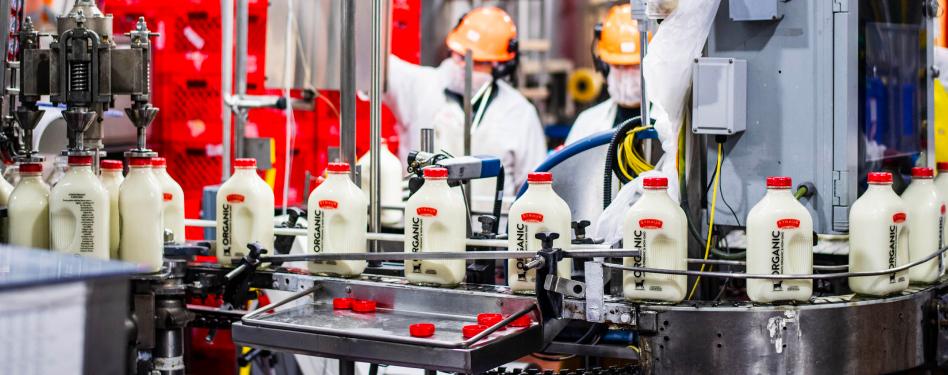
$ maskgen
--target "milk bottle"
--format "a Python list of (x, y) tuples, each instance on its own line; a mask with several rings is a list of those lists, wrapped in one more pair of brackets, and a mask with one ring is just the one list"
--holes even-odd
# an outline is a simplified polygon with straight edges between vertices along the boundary
[(42, 163), (21, 163), (20, 168), (21, 178), (11, 194), (8, 206), (9, 224), (9, 241), (11, 245), (45, 249), (49, 248), (50, 235), (49, 226), (49, 198), (50, 188), (42, 178)]
[[(938, 174), (935, 180), (935, 185), (942, 199), (948, 202), (948, 162), (939, 162), (937, 164)], [(942, 245), (948, 245), (948, 224), (945, 224), (942, 236)], [(948, 269), (948, 257), (943, 254), (942, 259), (943, 270)]]
[[(391, 152), (387, 146), (387, 142), (383, 139), (381, 142), (380, 165), (380, 203), (382, 207), (399, 207), (402, 203), (402, 177), (404, 169), (399, 159)], [(361, 168), (361, 188), (365, 195), (369, 196), (370, 176), (371, 152), (368, 152), (359, 159), (358, 164)], [(381, 224), (389, 226), (394, 225), (402, 221), (403, 213), (399, 210), (381, 209)]]
[(247, 244), (256, 242), (272, 253), (274, 238), (274, 196), (271, 188), (256, 172), (256, 159), (234, 159), (235, 172), (219, 189), (216, 200), (217, 207), (216, 212), (216, 255), (220, 263), (227, 264), (238, 261), (248, 253)]
[[(365, 253), (367, 249), (366, 241), (368, 200), (366, 196), (349, 178), (350, 167), (345, 163), (330, 163), (328, 167), (328, 178), (311, 193), (308, 202), (308, 214), (307, 245), (310, 253)], [(366, 267), (366, 261), (348, 260), (318, 261), (308, 263), (310, 272), (343, 276), (347, 277), (358, 276)]]
[[(512, 251), (524, 251), (535, 252), (542, 249), (541, 241), (535, 237), (538, 232), (556, 232), (560, 235), (553, 243), (553, 247), (569, 251), (571, 242), (571, 212), (566, 202), (557, 195), (552, 187), (553, 177), (551, 173), (528, 173), (528, 187), (524, 194), (511, 205), (508, 218), (508, 248)], [(529, 259), (509, 259), (508, 264), (508, 284), (514, 292), (533, 292), (535, 288), (535, 269), (526, 270), (524, 266)], [(557, 263), (558, 277), (571, 278), (572, 270), (572, 260), (567, 258)]]
[(185, 240), (185, 226), (184, 195), (183, 190), (179, 184), (171, 177), (167, 171), (167, 163), (165, 158), (160, 157), (152, 158), (152, 172), (158, 180), (162, 192), (163, 222), (163, 231), (171, 231), (173, 235), (173, 242), (182, 244)]
[[(625, 258), (624, 265), (629, 266), (682, 270), (687, 270), (687, 219), (684, 212), (679, 205), (672, 200), (667, 191), (668, 179), (664, 177), (653, 177), (643, 179), (644, 194), (630, 207), (625, 219), (623, 231), (623, 247), (639, 250), (642, 256)], [(687, 287), (687, 276), (623, 271), (624, 296), (630, 300), (648, 300), (678, 302), (684, 300)]]
[[(405, 236), (404, 247), (406, 252), (464, 252), (467, 228), (466, 211), (463, 196), (452, 190), (447, 183), (448, 170), (440, 167), (426, 167), (423, 172), (425, 183), (406, 203), (405, 216)], [(449, 286), (457, 285), (462, 282), (465, 276), (466, 264), (465, 260), (414, 260), (405, 262), (405, 276), (410, 283)]]
[[(812, 274), (812, 258), (813, 232), (812, 219), (808, 210), (796, 200), (790, 190), (792, 182), (790, 177), (768, 177), (767, 182), (767, 191), (764, 197), (750, 210), (747, 221), (747, 272), (751, 274)], [(747, 294), (752, 301), (764, 303), (787, 300), (808, 301), (812, 293), (812, 279), (781, 280), (747, 279)]]
[[(868, 175), (869, 187), (863, 195), (853, 203), (849, 213), (850, 227), (850, 237), (849, 268), (850, 272), (869, 272), (895, 268), (908, 263), (908, 232), (905, 228), (906, 210), (901, 198), (892, 189), (892, 174), (885, 172), (873, 172)], [(883, 296), (904, 290), (909, 285), (908, 270), (886, 275), (859, 277), (849, 277), (848, 284), (853, 293), (876, 296)]]
[(64, 252), (84, 255), (109, 260), (109, 194), (92, 171), (92, 153), (76, 152), (68, 157), (69, 168), (65, 175), (51, 190), (49, 202), (50, 217), (51, 249)]
[[(907, 216), (909, 258), (910, 262), (917, 261), (930, 255), (942, 247), (945, 215), (945, 204), (933, 183), (933, 170), (929, 168), (912, 168), (912, 181), (903, 193), (902, 198), (906, 208)], [(942, 275), (941, 258), (936, 258), (909, 269), (909, 278), (912, 283), (930, 283), (938, 279)]]
[(163, 256), (162, 195), (158, 180), (151, 171), (151, 156), (132, 155), (129, 159), (129, 172), (126, 178), (120, 186), (119, 205), (121, 224), (121, 230), (119, 254), (121, 260), (138, 264), (144, 267), (150, 272), (157, 272), (162, 268)]
[(100, 161), (100, 180), (102, 184), (109, 193), (109, 228), (109, 250), (111, 259), (118, 259), (118, 254), (120, 235), (119, 189), (124, 179), (122, 162), (117, 160), (108, 160), (104, 159)]
[[(0, 206), (7, 206), (11, 194), (14, 188), (15, 187), (6, 180), (7, 179), (0, 178)], [(0, 218), (0, 243), (8, 243), (9, 219), (7, 218)]]

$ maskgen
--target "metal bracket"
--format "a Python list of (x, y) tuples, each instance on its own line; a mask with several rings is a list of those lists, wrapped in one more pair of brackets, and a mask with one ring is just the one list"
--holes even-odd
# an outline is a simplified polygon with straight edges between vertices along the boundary
[(602, 263), (605, 258), (595, 258), (591, 261), (585, 262), (584, 267), (585, 280), (586, 318), (588, 322), (605, 322), (604, 313), (605, 309), (604, 300), (604, 275)]
[(573, 298), (585, 298), (585, 284), (574, 280), (563, 278), (553, 275), (547, 275), (544, 284), (544, 289)]

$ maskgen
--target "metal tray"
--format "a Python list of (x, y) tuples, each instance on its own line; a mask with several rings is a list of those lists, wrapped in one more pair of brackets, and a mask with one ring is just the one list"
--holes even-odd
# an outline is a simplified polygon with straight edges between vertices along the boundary
[[(537, 321), (536, 306), (533, 299), (528, 297), (466, 290), (424, 287), (392, 283), (384, 283), (328, 278), (314, 278), (314, 284), (280, 303), (263, 307), (247, 315), (232, 327), (235, 342), (243, 345), (317, 356), (374, 363), (398, 365), (451, 372), (480, 373), (542, 349), (543, 341), (542, 327)], [(530, 327), (490, 330), (469, 339), (462, 338), (461, 326), (475, 323), (478, 312), (499, 312), (509, 316), (497, 328), (522, 315), (531, 314), (533, 322)], [(330, 301), (338, 297), (371, 298), (379, 303), (375, 313), (358, 313), (347, 310), (334, 310)], [(415, 323), (433, 323), (436, 327), (435, 336), (427, 338), (410, 337), (408, 326)], [(298, 306), (288, 306), (294, 301), (306, 301)]]

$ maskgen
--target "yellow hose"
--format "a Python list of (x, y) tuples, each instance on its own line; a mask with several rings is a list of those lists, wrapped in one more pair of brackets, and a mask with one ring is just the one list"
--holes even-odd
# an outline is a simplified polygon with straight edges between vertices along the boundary
[[(715, 171), (715, 176), (713, 184), (713, 189), (712, 200), (710, 208), (710, 215), (704, 256), (704, 260), (707, 260), (709, 256), (716, 208), (716, 203), (721, 172), (720, 174), (722, 160), (723, 148), (723, 143), (718, 143), (717, 152), (717, 157)], [(690, 300), (694, 296), (697, 287), (702, 277), (698, 275), (690, 291), (687, 299)], [(705, 270), (705, 264), (702, 264), (700, 268), (702, 272)]]

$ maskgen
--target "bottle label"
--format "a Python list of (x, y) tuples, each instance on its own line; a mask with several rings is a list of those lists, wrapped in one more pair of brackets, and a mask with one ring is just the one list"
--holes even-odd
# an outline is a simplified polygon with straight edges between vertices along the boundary
[(173, 200), (173, 195), (170, 193), (164, 193), (162, 194), (163, 198), (163, 201), (167, 202)]
[[(771, 274), (776, 275), (783, 273), (784, 255), (784, 250), (785, 246), (784, 241), (784, 232), (781, 230), (771, 231)], [(773, 284), (773, 291), (782, 291), (782, 280), (772, 280)], [(780, 228), (780, 221), (778, 221), (778, 228)], [(796, 220), (794, 219), (782, 219), (785, 220)]]
[[(516, 244), (515, 251), (528, 251), (529, 246), (530, 230), (529, 226), (519, 222), (516, 226)], [(527, 270), (525, 266), (527, 259), (516, 259), (517, 275), (517, 280), (523, 282), (527, 282)]]
[(522, 221), (530, 223), (542, 223), (544, 219), (543, 215), (539, 213), (534, 213), (529, 212), (521, 214), (521, 217)]
[[(410, 242), (410, 252), (415, 253), (422, 251), (424, 243), (423, 218), (418, 217), (412, 217), (410, 228), (411, 233)], [(419, 260), (411, 260), (412, 268), (412, 273), (420, 273), (422, 272), (421, 268), (422, 262)], [(420, 207), (416, 212), (421, 210)]]
[(424, 217), (436, 217), (438, 213), (438, 209), (431, 207), (418, 207), (416, 210), (417, 215)]
[[(888, 268), (891, 269), (897, 267), (898, 239), (899, 229), (899, 225), (889, 225), (888, 248)], [(894, 284), (898, 282), (896, 278), (896, 273), (891, 273), (893, 274), (889, 274), (889, 283)]]
[[(634, 267), (644, 267), (646, 262), (646, 258), (648, 250), (647, 237), (647, 230), (634, 230), (633, 235), (632, 248), (639, 251), (639, 255), (632, 257)], [(645, 283), (644, 272), (640, 271), (633, 271), (634, 283), (634, 288), (637, 290), (645, 290)]]
[(245, 201), (245, 197), (243, 195), (239, 194), (228, 194), (226, 197), (226, 201), (229, 203), (233, 204), (238, 203), (242, 203)]
[(894, 214), (892, 219), (894, 223), (899, 224), (903, 223), (906, 221), (907, 217), (906, 213), (902, 212), (899, 212)]
[(231, 244), (232, 240), (231, 236), (232, 214), (232, 206), (225, 202), (222, 206), (222, 215), (221, 219), (222, 227), (221, 243), (223, 246), (223, 252), (226, 257), (231, 256)]
[(80, 215), (79, 219), (80, 231), (80, 239), (78, 251), (81, 253), (91, 253), (95, 252), (95, 230), (96, 214), (94, 208), (94, 202), (86, 197), (86, 193), (70, 193), (64, 202), (74, 204), (78, 207)]
[[(945, 240), (944, 235), (946, 215), (946, 206), (943, 204), (941, 207), (941, 214), (939, 217), (938, 234), (939, 242), (938, 251), (941, 251), (945, 246)], [(939, 274), (943, 273), (944, 259), (945, 253), (941, 252), (938, 257), (939, 261)]]
[(663, 227), (663, 223), (661, 220), (657, 219), (650, 219), (646, 218), (648, 219), (643, 219), (639, 220), (639, 226), (644, 229), (660, 229)]
[(800, 220), (796, 219), (788, 218), (786, 219), (781, 219), (777, 221), (777, 228), (782, 229), (796, 229), (800, 227)]
[(311, 223), (313, 227), (313, 236), (312, 250), (314, 253), (318, 253), (322, 252), (323, 248), (324, 228), (324, 223), (325, 213), (321, 210), (314, 210), (313, 215), (313, 219)]

